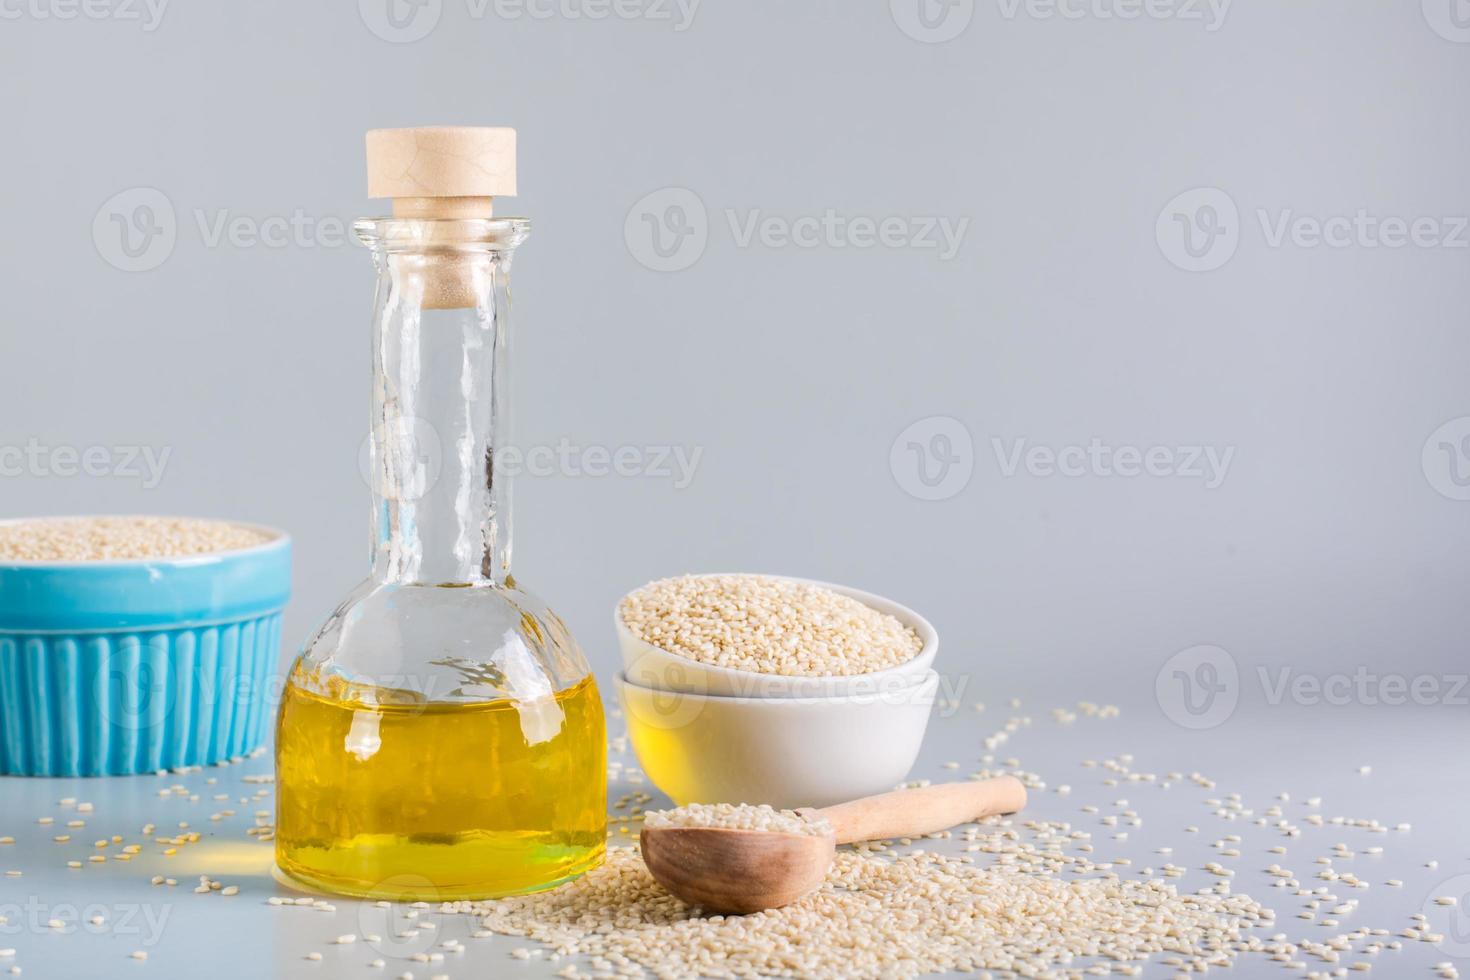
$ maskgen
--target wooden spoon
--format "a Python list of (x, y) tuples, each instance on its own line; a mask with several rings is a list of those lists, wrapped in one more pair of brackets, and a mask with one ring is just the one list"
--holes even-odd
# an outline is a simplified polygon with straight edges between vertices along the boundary
[(922, 836), (988, 816), (1020, 811), (1026, 802), (1026, 790), (1020, 781), (1010, 776), (986, 780), (945, 784), (895, 791), (821, 809), (797, 811), (808, 819), (826, 818), (834, 833), (825, 835), (696, 827), (643, 828), (640, 837), (642, 855), (651, 874), (666, 890), (686, 902), (714, 913), (745, 914), (790, 904), (821, 885), (833, 861), (836, 845), (876, 839)]

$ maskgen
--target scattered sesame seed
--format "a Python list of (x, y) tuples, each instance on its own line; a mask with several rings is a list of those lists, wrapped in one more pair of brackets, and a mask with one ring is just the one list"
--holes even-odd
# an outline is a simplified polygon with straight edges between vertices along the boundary
[[(610, 848), (604, 865), (558, 890), (482, 903), (462, 902), (446, 908), (478, 916), (487, 930), (535, 939), (564, 954), (575, 952), (672, 976), (695, 975), (710, 959), (739, 961), (742, 975), (770, 973), (806, 976), (889, 975), (897, 962), (903, 976), (948, 970), (1004, 969), (1039, 976), (1076, 956), (1099, 955), (1121, 962), (1140, 960), (1159, 948), (1154, 934), (1170, 936), (1170, 948), (1206, 957), (1235, 947), (1251, 926), (1269, 921), (1270, 913), (1243, 895), (1209, 894), (1181, 896), (1161, 882), (1118, 879), (1070, 879), (1050, 871), (1059, 855), (1020, 845), (1004, 825), (973, 829), (973, 838), (1009, 860), (983, 870), (934, 852), (909, 853), (893, 858), (857, 851), (840, 851), (826, 885), (787, 908), (743, 917), (705, 917), (667, 895), (651, 878), (634, 848)], [(1049, 922), (1043, 938), (1035, 931), (1033, 914), (1015, 918), (1006, 910), (1025, 907)], [(518, 947), (510, 956), (529, 960), (533, 951)], [(1090, 866), (1086, 859), (1076, 858), (1075, 867)]]

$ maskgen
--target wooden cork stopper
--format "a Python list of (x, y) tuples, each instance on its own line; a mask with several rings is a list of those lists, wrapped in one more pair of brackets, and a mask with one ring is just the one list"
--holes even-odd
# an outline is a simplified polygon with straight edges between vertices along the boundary
[[(366, 137), (369, 197), (393, 199), (393, 216), (408, 219), (458, 219), (493, 217), (493, 197), (516, 194), (516, 130), (497, 127), (421, 127), (417, 128), (370, 130)], [(448, 309), (473, 307), (485, 284), (475, 282), (481, 262), (446, 249), (415, 257), (415, 271), (422, 269), (424, 308)], [(431, 228), (425, 246), (433, 246)]]

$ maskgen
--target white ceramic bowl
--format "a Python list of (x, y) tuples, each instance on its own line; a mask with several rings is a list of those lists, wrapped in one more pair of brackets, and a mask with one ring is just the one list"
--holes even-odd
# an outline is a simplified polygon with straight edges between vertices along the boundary
[(787, 581), (819, 586), (849, 597), (893, 617), (914, 630), (923, 642), (920, 652), (909, 661), (887, 669), (859, 675), (816, 677), (790, 677), (708, 665), (670, 652), (646, 642), (634, 635), (622, 621), (619, 604), (614, 609), (614, 618), (626, 679), (644, 687), (688, 693), (761, 698), (819, 698), (883, 692), (919, 681), (931, 670), (937, 652), (938, 638), (933, 626), (915, 611), (885, 598), (841, 585), (785, 576), (763, 576)]
[(766, 803), (776, 807), (825, 806), (889, 790), (907, 777), (919, 751), (939, 686), (939, 675), (930, 669), (915, 683), (900, 685), (897, 679), (881, 692), (827, 698), (747, 698), (664, 691), (638, 685), (619, 675), (617, 685), (633, 747), (649, 780), (677, 803)]

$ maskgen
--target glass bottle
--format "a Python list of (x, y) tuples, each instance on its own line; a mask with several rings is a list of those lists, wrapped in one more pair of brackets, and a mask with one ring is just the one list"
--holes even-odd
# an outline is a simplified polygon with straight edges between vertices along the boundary
[(415, 159), (442, 133), (449, 142), (433, 196), (395, 201), (395, 217), (359, 220), (354, 229), (372, 251), (378, 274), (374, 320), (373, 430), (369, 460), (373, 498), (372, 574), (332, 613), (290, 670), (278, 722), (276, 855), (283, 872), (312, 887), (355, 896), (403, 900), (493, 897), (550, 887), (593, 868), (602, 859), (606, 833), (606, 739), (601, 701), (590, 669), (565, 625), (544, 603), (522, 589), (511, 573), (510, 483), (499, 453), (507, 444), (508, 276), (512, 253), (528, 234), (526, 220), (490, 218), (488, 189), (477, 173), (454, 177), (466, 156), (462, 136), (507, 130), (377, 131), (415, 141)]

